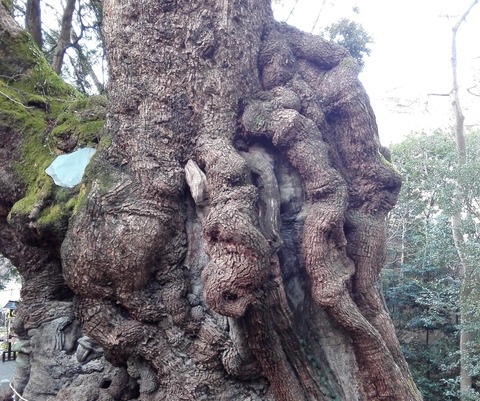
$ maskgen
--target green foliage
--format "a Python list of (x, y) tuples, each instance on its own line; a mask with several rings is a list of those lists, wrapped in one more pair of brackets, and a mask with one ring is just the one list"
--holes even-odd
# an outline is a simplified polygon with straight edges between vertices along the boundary
[(366, 56), (370, 55), (371, 50), (368, 46), (373, 43), (373, 39), (360, 24), (346, 18), (342, 18), (325, 29), (323, 34), (326, 38), (339, 44), (346, 48), (354, 59), (356, 59), (361, 69), (364, 67), (364, 60)]
[[(451, 216), (456, 212), (455, 205), (460, 205), (467, 242), (468, 256), (473, 267), (471, 274), (478, 278), (480, 254), (479, 239), (480, 183), (476, 178), (480, 169), (480, 133), (472, 132), (467, 135), (468, 160), (465, 166), (457, 167), (454, 133), (436, 132), (431, 135), (419, 133), (410, 136), (400, 144), (391, 146), (392, 159), (403, 178), (403, 185), (397, 206), (389, 216), (390, 235), (388, 245), (389, 262), (382, 276), (385, 298), (415, 380), (426, 401), (446, 400), (455, 401), (459, 399), (459, 330), (469, 330), (474, 336), (471, 346), (474, 356), (480, 343), (479, 332), (480, 313), (478, 306), (480, 299), (480, 286), (473, 285), (467, 302), (460, 305), (460, 291), (462, 283), (459, 274), (460, 263), (451, 232)], [(459, 308), (467, 308), (472, 317), (470, 327), (459, 326)], [(475, 358), (472, 358), (471, 369), (474, 380), (480, 376)], [(463, 197), (457, 202), (452, 202), (453, 195)]]
[(0, 253), (0, 290), (3, 290), (8, 282), (18, 277), (18, 273), (14, 266), (13, 266), (9, 260), (2, 255)]

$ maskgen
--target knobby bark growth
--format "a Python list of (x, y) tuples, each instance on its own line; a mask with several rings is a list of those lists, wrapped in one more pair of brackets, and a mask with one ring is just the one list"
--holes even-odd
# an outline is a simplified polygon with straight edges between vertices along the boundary
[[(24, 191), (8, 198), (2, 193), (1, 251), (13, 259), (26, 279), (16, 328), (30, 347), (22, 356), (31, 363), (16, 377), (16, 384), (26, 399), (74, 400), (87, 393), (101, 400), (370, 400), (420, 400), (377, 286), (378, 274), (384, 262), (385, 216), (394, 204), (401, 184), (378, 140), (375, 118), (367, 96), (357, 77), (358, 67), (343, 48), (274, 21), (268, 0), (213, 0), (206, 2), (105, 0), (103, 25), (110, 70), (108, 117), (105, 130), (112, 144), (97, 154), (89, 169), (85, 193), (67, 228), (52, 238), (33, 214), (27, 222), (11, 212), (8, 225), (5, 216)], [(34, 362), (48, 354), (69, 367), (69, 375), (59, 375), (55, 367), (41, 370)], [(39, 345), (41, 333), (47, 331), (62, 340), (51, 349)], [(40, 372), (48, 371), (49, 387), (39, 385)], [(15, 148), (18, 159), (21, 141), (17, 134)]]

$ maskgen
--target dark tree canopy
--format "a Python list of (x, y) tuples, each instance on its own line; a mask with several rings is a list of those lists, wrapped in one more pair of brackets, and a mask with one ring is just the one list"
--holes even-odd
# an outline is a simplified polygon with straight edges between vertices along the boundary
[(364, 57), (370, 55), (371, 50), (368, 46), (373, 43), (373, 39), (359, 23), (345, 18), (343, 18), (324, 29), (324, 36), (328, 39), (334, 41), (347, 49), (352, 57), (356, 60), (362, 69), (364, 65)]
[[(25, 398), (39, 400), (304, 400), (420, 401), (376, 283), (385, 258), (385, 217), (395, 202), (401, 183), (378, 139), (375, 118), (364, 90), (357, 78), (359, 67), (343, 47), (274, 21), (269, 1), (105, 1), (103, 22), (110, 76), (106, 124), (103, 130), (82, 131), (90, 122), (103, 123), (103, 101), (83, 98), (56, 81), (40, 91), (30, 84), (39, 70), (49, 78), (42, 56), (15, 60), (14, 43), (30, 48), (31, 40), (16, 28), (2, 7), (1, 16), (0, 76), (22, 75), (23, 81), (1, 77), (2, 103), (1, 136), (4, 152), (0, 153), (2, 186), (7, 185), (0, 195), (0, 251), (14, 262), (25, 281), (15, 329), (23, 344), (15, 386)], [(98, 146), (82, 183), (70, 191), (53, 185), (43, 171), (53, 157), (48, 148), (66, 151), (87, 144)]]

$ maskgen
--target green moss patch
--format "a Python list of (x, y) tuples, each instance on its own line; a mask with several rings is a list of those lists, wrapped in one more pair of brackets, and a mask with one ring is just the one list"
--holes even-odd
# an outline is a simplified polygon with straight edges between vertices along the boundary
[(24, 104), (26, 98), (22, 92), (10, 87), (0, 80), (0, 123), (4, 126), (9, 127), (12, 131), (22, 133), (23, 139), (21, 152), (22, 156), (16, 165), (16, 169), (22, 179), (27, 186), (39, 186), (36, 179), (42, 179), (41, 174), (38, 172), (49, 164), (55, 155), (48, 149), (45, 136), (46, 130), (46, 120), (44, 111), (34, 107)]
[(67, 208), (65, 203), (61, 202), (62, 203), (52, 203), (43, 209), (37, 219), (37, 226), (41, 227), (41, 231), (49, 236), (49, 237), (60, 238), (60, 239), (64, 237), (68, 226), (68, 221), (71, 215), (71, 211)]
[(19, 89), (30, 94), (53, 97), (66, 97), (75, 95), (76, 91), (62, 80), (50, 67), (43, 54), (36, 46), (29, 34), (23, 32), (17, 35), (12, 36), (7, 33), (0, 35), (0, 74), (3, 78), (10, 81), (11, 86)]
[(106, 116), (106, 98), (102, 96), (94, 96), (86, 98), (81, 98), (68, 105), (56, 120), (56, 125), (51, 132), (50, 139), (52, 145), (64, 151), (70, 151), (77, 146), (94, 146), (99, 143)]
[[(43, 55), (37, 48), (28, 34), (23, 33), (13, 36), (6, 34), (0, 35), (0, 126), (3, 135), (21, 136), (20, 158), (16, 160), (14, 167), (16, 172), (25, 186), (25, 192), (23, 198), (16, 202), (10, 211), (9, 218), (21, 223), (34, 220), (37, 232), (41, 235), (61, 239), (67, 227), (69, 218), (77, 209), (86, 192), (84, 185), (71, 189), (57, 187), (44, 171), (60, 151), (71, 151), (74, 147), (87, 145), (96, 146), (100, 141), (105, 120), (106, 98), (101, 96), (85, 97), (61, 80), (49, 66)], [(71, 149), (57, 147), (58, 142), (68, 140)]]

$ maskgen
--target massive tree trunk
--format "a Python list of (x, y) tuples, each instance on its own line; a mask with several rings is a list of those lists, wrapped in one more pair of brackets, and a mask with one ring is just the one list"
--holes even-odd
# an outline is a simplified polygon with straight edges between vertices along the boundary
[(91, 164), (68, 227), (62, 231), (43, 228), (38, 210), (58, 201), (41, 194), (28, 216), (13, 204), (25, 193), (12, 165), (12, 155), (20, 159), (22, 138), (17, 131), (5, 165), (18, 190), (12, 195), (0, 194), (2, 209), (0, 250), (17, 264), (25, 281), (17, 324), (19, 335), (26, 343), (15, 385), (26, 399), (48, 400), (327, 400), (402, 401), (421, 399), (412, 380), (376, 283), (385, 257), (385, 215), (394, 205), (401, 184), (378, 140), (375, 118), (364, 90), (357, 78), (358, 67), (343, 48), (274, 21), (268, 0), (213, 0), (206, 2), (105, 0), (104, 5), (104, 30), (110, 70), (108, 115), (105, 131), (111, 144), (99, 152)]

